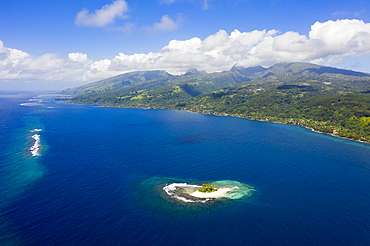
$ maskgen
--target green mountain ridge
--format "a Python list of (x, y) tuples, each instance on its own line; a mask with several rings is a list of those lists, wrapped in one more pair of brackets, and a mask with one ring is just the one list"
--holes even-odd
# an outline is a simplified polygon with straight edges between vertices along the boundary
[(147, 71), (142, 71), (127, 73), (102, 80), (82, 86), (61, 91), (62, 94), (77, 95), (110, 92), (121, 92), (149, 89), (185, 83), (189, 84), (202, 93), (207, 93), (224, 87), (233, 86), (239, 83), (259, 79), (268, 78), (272, 76), (280, 77), (300, 73), (303, 75), (311, 74), (320, 75), (338, 75), (360, 77), (370, 77), (369, 74), (347, 70), (321, 66), (308, 63), (279, 63), (266, 69), (261, 66), (245, 68), (238, 66), (234, 66), (228, 71), (213, 73), (207, 73), (204, 71), (199, 71), (194, 68), (188, 70), (185, 74), (176, 76), (170, 74), (163, 70)]
[(125, 74), (76, 88), (65, 90), (61, 92), (76, 96), (70, 101), (75, 103), (96, 104), (104, 106), (126, 107), (161, 108), (187, 110), (209, 114), (229, 115), (259, 120), (265, 120), (291, 124), (298, 124), (310, 127), (316, 130), (349, 138), (370, 141), (370, 74), (316, 65), (308, 63), (279, 63), (268, 68), (259, 66), (246, 68), (238, 66), (232, 67), (229, 71), (214, 73), (199, 72), (195, 69), (189, 69), (185, 74), (175, 76), (162, 71), (151, 71), (137, 72)]
[(61, 91), (62, 94), (76, 95), (96, 93), (99, 93), (118, 89), (126, 86), (133, 85), (138, 83), (157, 79), (162, 78), (166, 78), (174, 76), (163, 70), (157, 70), (155, 71), (140, 71), (122, 74), (86, 85), (74, 88), (72, 88)]

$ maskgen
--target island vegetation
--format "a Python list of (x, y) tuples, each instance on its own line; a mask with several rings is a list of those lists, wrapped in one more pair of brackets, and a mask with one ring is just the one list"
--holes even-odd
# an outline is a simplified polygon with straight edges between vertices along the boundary
[(61, 92), (75, 96), (69, 102), (116, 107), (130, 107), (153, 108), (186, 110), (200, 113), (241, 117), (254, 120), (268, 121), (305, 126), (317, 131), (357, 140), (370, 142), (370, 74), (322, 66), (306, 63), (279, 63), (269, 68), (257, 67), (246, 68), (234, 66), (230, 71), (219, 73), (206, 73), (191, 69), (185, 75), (174, 76), (162, 71), (138, 72), (124, 74), (84, 86), (66, 90)]
[(205, 193), (209, 193), (214, 192), (218, 190), (216, 187), (218, 187), (218, 184), (214, 185), (215, 184), (204, 183), (202, 187), (197, 190), (200, 192)]

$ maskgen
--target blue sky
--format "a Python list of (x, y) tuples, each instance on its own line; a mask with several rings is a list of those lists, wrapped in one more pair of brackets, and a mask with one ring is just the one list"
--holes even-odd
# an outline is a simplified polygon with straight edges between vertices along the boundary
[(123, 73), (138, 70), (150, 70), (163, 69), (173, 74), (180, 74), (191, 68), (213, 72), (228, 70), (235, 64), (247, 67), (259, 65), (270, 66), (278, 62), (292, 62), (296, 61), (309, 62), (370, 73), (370, 1), (340, 1), (252, 0), (157, 0), (151, 1), (135, 0), (43, 1), (12, 1), (6, 0), (0, 2), (1, 15), (0, 22), (0, 89), (61, 89), (84, 84)]

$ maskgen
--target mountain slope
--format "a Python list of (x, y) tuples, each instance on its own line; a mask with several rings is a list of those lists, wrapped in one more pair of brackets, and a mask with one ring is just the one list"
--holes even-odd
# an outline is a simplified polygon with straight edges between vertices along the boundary
[(77, 103), (95, 104), (107, 106), (182, 109), (209, 114), (230, 115), (254, 119), (304, 125), (319, 131), (330, 133), (345, 137), (370, 141), (370, 78), (369, 74), (306, 63), (280, 63), (268, 68), (258, 67), (246, 68), (235, 66), (229, 71), (210, 74), (191, 69), (185, 74), (178, 76), (172, 76), (163, 71), (143, 72), (125, 74), (77, 88), (63, 91), (76, 96), (71, 101)]
[(116, 76), (106, 79), (75, 88), (67, 89), (60, 92), (64, 94), (75, 95), (98, 93), (119, 89), (126, 86), (133, 85), (138, 83), (157, 79), (162, 78), (168, 78), (173, 76), (162, 70), (157, 70), (155, 71), (142, 71), (127, 73)]
[(194, 69), (189, 69), (184, 75), (174, 76), (162, 70), (152, 71), (143, 71), (127, 73), (78, 87), (64, 90), (61, 93), (75, 96), (85, 94), (114, 93), (123, 93), (149, 89), (156, 89), (163, 87), (183, 84), (187, 84), (191, 86), (196, 90), (202, 93), (208, 93), (221, 88), (226, 87), (233, 86), (239, 83), (268, 78), (278, 80), (289, 78), (295, 79), (299, 77), (306, 78), (328, 78), (333, 77), (349, 79), (345, 76), (350, 76), (358, 78), (368, 78), (370, 75), (363, 73), (353, 71), (321, 66), (308, 63), (279, 63), (268, 68), (264, 68), (260, 66), (246, 68), (238, 66), (234, 66), (229, 71), (218, 73), (208, 73)]
[[(115, 89), (109, 90), (102, 92), (77, 95), (73, 100), (74, 102), (107, 105), (143, 106), (153, 105), (166, 107), (199, 95), (217, 90), (224, 87), (236, 86), (239, 83), (247, 81), (244, 76), (234, 71), (229, 71), (227, 72), (207, 74), (205, 73), (190, 75), (173, 76), (166, 78), (161, 78), (148, 81), (145, 81)], [(74, 90), (79, 92), (79, 87)]]
[[(363, 73), (328, 67), (307, 63), (295, 63), (279, 63), (268, 68), (264, 68), (260, 66), (247, 68), (235, 66), (229, 71), (214, 73), (210, 73), (200, 72), (195, 69), (189, 69), (186, 74), (175, 76), (171, 75), (164, 71), (150, 71), (127, 73), (83, 86), (65, 90), (61, 92), (72, 95), (74, 95), (73, 102), (118, 106), (149, 107), (171, 107), (177, 104), (182, 105), (185, 101), (195, 97), (218, 91), (222, 88), (232, 88), (229, 90), (243, 90), (247, 88), (261, 89), (265, 90), (271, 86), (281, 92), (278, 88), (285, 88), (278, 86), (286, 85), (293, 88), (307, 87), (308, 86), (317, 93), (312, 96), (333, 95), (347, 93), (359, 93), (369, 90), (370, 75)], [(307, 96), (309, 95), (305, 92), (299, 96)]]

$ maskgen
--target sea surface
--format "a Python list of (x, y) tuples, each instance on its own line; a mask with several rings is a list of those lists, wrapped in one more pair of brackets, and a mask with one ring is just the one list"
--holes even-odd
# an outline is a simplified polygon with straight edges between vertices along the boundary
[[(55, 95), (35, 93), (1, 92), (0, 97), (0, 245), (233, 245), (370, 245), (370, 145), (314, 132), (302, 127), (247, 120), (239, 118), (206, 115), (182, 111), (123, 108), (106, 108), (89, 105), (68, 104), (54, 99)], [(240, 182), (256, 189), (253, 195), (242, 199), (200, 203), (183, 203), (169, 196), (162, 188), (171, 183), (198, 184), (215, 181), (224, 182)]]

